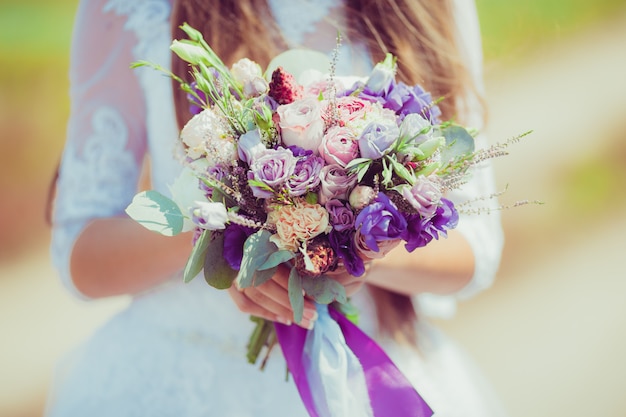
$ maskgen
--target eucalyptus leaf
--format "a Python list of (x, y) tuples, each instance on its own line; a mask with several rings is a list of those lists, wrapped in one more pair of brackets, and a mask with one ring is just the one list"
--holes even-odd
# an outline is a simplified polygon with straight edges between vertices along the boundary
[(196, 242), (188, 259), (184, 270), (183, 277), (184, 282), (187, 283), (197, 276), (203, 269), (208, 247), (211, 240), (211, 231), (207, 230), (204, 230)]
[(271, 233), (266, 230), (260, 230), (249, 236), (244, 243), (243, 256), (240, 269), (236, 279), (239, 287), (244, 288), (254, 286), (255, 274), (263, 264), (267, 261), (271, 254), (278, 250), (275, 244), (269, 241)]
[(257, 287), (263, 284), (268, 281), (273, 277), (277, 270), (277, 267), (272, 267), (272, 268), (261, 270), (256, 270), (253, 279), (253, 286)]
[(475, 147), (474, 138), (462, 126), (451, 125), (442, 129), (441, 132), (445, 138), (446, 146), (442, 151), (441, 160), (447, 162), (461, 156), (467, 155), (475, 151)]
[(222, 233), (214, 234), (208, 246), (204, 260), (204, 274), (206, 282), (211, 286), (218, 289), (229, 289), (237, 274), (237, 272), (230, 267), (224, 258), (223, 253), (224, 238)]
[(323, 276), (313, 277), (306, 276), (302, 277), (302, 287), (307, 295), (313, 298), (317, 302), (321, 304), (329, 304), (335, 301), (342, 303), (347, 303), (347, 298), (345, 288), (337, 281), (328, 276), (322, 275)]
[(299, 323), (302, 321), (304, 308), (303, 281), (301, 276), (297, 271), (295, 267), (293, 267), (290, 272), (288, 284), (288, 293), (291, 306), (294, 312), (294, 322)]
[(292, 251), (284, 250), (279, 250), (279, 251), (272, 253), (264, 263), (257, 269), (260, 270), (264, 270), (275, 267), (289, 260), (294, 259), (295, 255)]
[(147, 229), (161, 234), (167, 236), (174, 236), (182, 231), (184, 217), (178, 206), (175, 202), (156, 191), (152, 190), (148, 190), (137, 194), (125, 211), (134, 220)]

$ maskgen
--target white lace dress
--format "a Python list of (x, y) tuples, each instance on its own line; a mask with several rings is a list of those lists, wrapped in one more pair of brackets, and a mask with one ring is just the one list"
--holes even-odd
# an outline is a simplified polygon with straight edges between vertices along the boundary
[[(150, 291), (134, 296), (128, 308), (116, 315), (59, 364), (47, 410), (47, 417), (133, 417), (137, 416), (192, 417), (298, 417), (307, 415), (292, 381), (285, 381), (285, 363), (279, 351), (274, 353), (264, 373), (245, 361), (245, 345), (253, 325), (245, 314), (239, 312), (226, 293), (212, 289), (201, 278), (184, 285), (180, 276), (174, 276), (170, 281)], [(169, 66), (169, 17), (171, 6), (168, 0), (82, 0), (79, 5), (72, 47), (71, 80), (71, 116), (68, 127), (68, 139), (60, 171), (51, 254), (65, 286), (78, 297), (85, 298), (73, 286), (69, 271), (70, 254), (76, 237), (91, 219), (121, 215), (135, 193), (142, 160), (149, 153), (153, 187), (167, 195), (167, 186), (181, 169), (170, 154), (177, 134), (169, 80), (151, 69), (129, 70), (129, 63), (141, 59)], [(418, 325), (420, 352), (380, 339), (384, 347), (440, 417), (497, 417), (503, 415), (471, 363), (452, 342), (423, 320)], [(416, 299), (423, 315), (452, 314), (457, 299), (473, 295), (491, 284), (499, 261), (502, 239), (498, 215), (461, 218), (460, 229), (474, 248), (476, 263), (475, 279), (456, 296), (442, 297), (423, 295)], [(309, 46), (329, 53), (334, 47), (336, 30), (322, 30), (328, 26), (342, 26), (340, 0), (272, 0), (269, 4), (290, 46)], [(456, 0), (459, 34), (470, 67), (480, 83), (481, 53), (476, 14), (472, 0)], [(477, 171), (468, 187), (451, 197), (458, 201), (493, 192), (492, 173), (488, 166)], [(339, 73), (365, 75), (370, 65), (362, 50), (345, 46), (341, 52)], [(373, 335), (373, 313), (364, 290), (354, 301), (362, 310), (362, 328)], [(480, 120), (470, 113), (466, 117), (470, 124)]]

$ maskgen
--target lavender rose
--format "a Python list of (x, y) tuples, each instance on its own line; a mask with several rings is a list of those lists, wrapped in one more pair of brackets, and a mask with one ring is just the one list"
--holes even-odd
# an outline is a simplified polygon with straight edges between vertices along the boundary
[(443, 193), (438, 177), (434, 176), (425, 177), (421, 174), (413, 186), (406, 185), (400, 186), (396, 188), (408, 203), (425, 219), (431, 218), (435, 213), (441, 200)]
[(320, 172), (324, 165), (323, 159), (312, 154), (309, 150), (308, 154), (299, 157), (295, 167), (293, 175), (287, 180), (286, 185), (288, 191), (291, 196), (301, 196), (317, 188), (320, 183)]
[(341, 231), (353, 228), (354, 224), (354, 213), (347, 204), (337, 199), (333, 199), (326, 202), (325, 207), (329, 213), (330, 219), (330, 223), (333, 227), (334, 230)]
[(356, 174), (349, 174), (344, 168), (339, 165), (331, 164), (323, 167), (320, 173), (320, 183), (321, 187), (319, 193), (319, 198), (321, 205), (332, 199), (339, 199), (346, 200), (350, 192), (357, 182), (357, 178)]
[[(256, 158), (250, 166), (250, 171), (247, 178), (266, 184), (265, 185), (275, 191), (279, 191), (286, 181), (293, 175), (297, 160), (289, 149), (279, 148), (275, 150), (268, 149), (258, 154)], [(254, 196), (258, 198), (269, 198), (274, 194), (263, 187), (252, 184), (251, 188)]]
[(359, 213), (355, 221), (355, 227), (359, 232), (368, 248), (376, 252), (380, 251), (378, 243), (382, 241), (399, 239), (405, 231), (407, 227), (407, 222), (403, 215), (398, 211), (396, 207), (385, 194), (379, 193), (376, 199)]
[(392, 146), (398, 138), (400, 132), (398, 127), (393, 121), (383, 120), (369, 123), (361, 134), (358, 140), (361, 157), (371, 159), (373, 160), (382, 158), (382, 156), (390, 151)]
[(247, 132), (240, 136), (237, 142), (238, 148), (237, 148), (239, 159), (240, 159), (250, 165), (254, 159), (257, 155), (262, 154), (266, 149), (265, 145), (262, 142), (260, 133), (258, 129), (256, 129)]
[(307, 97), (289, 104), (281, 105), (277, 108), (277, 113), (279, 117), (278, 124), (280, 128), (282, 141), (285, 146), (290, 146), (294, 145), (317, 153), (322, 140), (324, 129), (324, 122), (322, 116), (322, 111), (320, 102), (314, 97)]

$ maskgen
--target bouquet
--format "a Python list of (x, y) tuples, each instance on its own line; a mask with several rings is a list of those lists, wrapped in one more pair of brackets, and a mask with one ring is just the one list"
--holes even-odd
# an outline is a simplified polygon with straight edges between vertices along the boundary
[[(217, 288), (259, 286), (271, 278), (282, 263), (289, 266), (289, 296), (296, 324), (302, 320), (304, 295), (323, 305), (333, 303), (348, 305), (344, 288), (328, 274), (340, 267), (355, 277), (364, 275), (366, 262), (382, 256), (401, 243), (410, 252), (443, 236), (459, 222), (458, 209), (444, 195), (466, 182), (469, 168), (487, 158), (503, 153), (502, 147), (475, 150), (473, 132), (451, 121), (441, 121), (437, 103), (425, 89), (395, 81), (396, 58), (388, 54), (365, 79), (341, 79), (332, 73), (324, 77), (320, 71), (306, 71), (298, 81), (286, 68), (290, 66), (288, 53), (274, 60), (265, 75), (258, 64), (245, 58), (228, 68), (193, 27), (181, 26), (190, 39), (174, 41), (170, 49), (189, 64), (194, 82), (188, 83), (170, 73), (188, 95), (193, 116), (181, 131), (176, 153), (185, 169), (172, 190), (172, 200), (152, 190), (137, 194), (126, 213), (147, 228), (168, 235), (194, 229), (194, 245), (184, 271), (185, 283), (203, 271), (208, 283)], [(260, 319), (249, 344), (249, 361), (255, 362), (262, 347), (275, 336), (271, 323)], [(142, 61), (136, 65), (153, 65)]]

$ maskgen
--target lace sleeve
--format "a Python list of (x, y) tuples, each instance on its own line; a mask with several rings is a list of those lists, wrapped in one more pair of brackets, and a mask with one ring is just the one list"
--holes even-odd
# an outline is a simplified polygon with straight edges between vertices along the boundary
[[(418, 296), (419, 304), (430, 316), (451, 317), (456, 309), (456, 300), (468, 298), (491, 286), (494, 280), (500, 261), (503, 244), (503, 235), (499, 212), (493, 209), (489, 214), (472, 215), (468, 214), (461, 214), (457, 231), (463, 235), (473, 250), (475, 262), (474, 276), (469, 283), (452, 297), (425, 294)], [(478, 18), (474, 0), (454, 0), (455, 17), (458, 30), (457, 37), (462, 55), (479, 94), (483, 94), (484, 88), (482, 76), (482, 48)], [(456, 203), (461, 203), (492, 195), (496, 190), (493, 169), (488, 161), (474, 168), (470, 181), (460, 189), (453, 192), (449, 197)], [(480, 103), (475, 94), (469, 92), (461, 106), (460, 114), (464, 124), (481, 129), (483, 120)], [(479, 201), (474, 205), (492, 209), (498, 206), (497, 200), (493, 198)], [(490, 145), (482, 133), (476, 139), (476, 148), (483, 148)]]
[(136, 42), (134, 33), (124, 30), (125, 19), (114, 13), (105, 11), (106, 0), (81, 0), (76, 17), (71, 48), (70, 69), (70, 93), (71, 107), (67, 130), (67, 140), (60, 167), (52, 235), (52, 259), (60, 274), (63, 282), (70, 291), (81, 297), (73, 284), (70, 274), (70, 258), (73, 245), (77, 237), (91, 219), (121, 215), (134, 194), (142, 160), (146, 151), (145, 116), (144, 101), (137, 78), (129, 66), (133, 60), (132, 49)]

